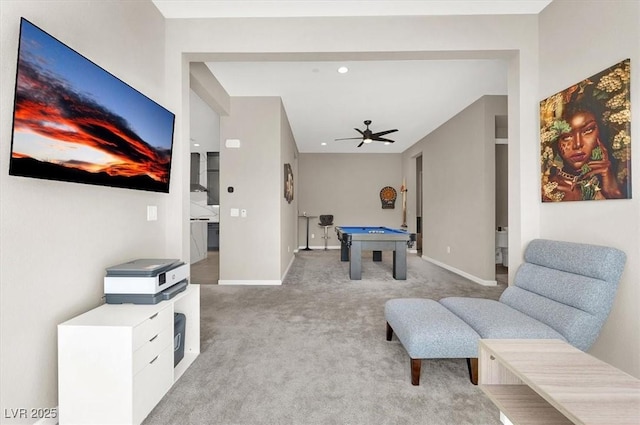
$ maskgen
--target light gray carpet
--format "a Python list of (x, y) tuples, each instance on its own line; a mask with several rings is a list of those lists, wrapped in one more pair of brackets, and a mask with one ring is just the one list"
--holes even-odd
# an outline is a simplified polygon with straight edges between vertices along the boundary
[(348, 277), (348, 263), (340, 262), (339, 250), (299, 252), (282, 286), (261, 287), (201, 285), (201, 354), (148, 417), (144, 424), (294, 425), (333, 424), (367, 425), (382, 424), (461, 425), (465, 424), (500, 425), (499, 412), (479, 388), (470, 384), (465, 359), (423, 360), (420, 387), (410, 385), (409, 357), (396, 338), (388, 343), (385, 338), (384, 304), (387, 299), (402, 297), (424, 297), (436, 299), (446, 296), (475, 296), (497, 299), (506, 286), (483, 287), (410, 254), (408, 260), (408, 280), (396, 281), (391, 277), (392, 253), (385, 252), (381, 263), (371, 262), (371, 252), (364, 252), (362, 281), (351, 281)]

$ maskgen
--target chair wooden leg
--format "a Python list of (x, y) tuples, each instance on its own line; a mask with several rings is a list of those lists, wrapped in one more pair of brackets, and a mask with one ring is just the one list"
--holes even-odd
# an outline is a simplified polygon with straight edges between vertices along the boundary
[(391, 342), (393, 334), (393, 330), (387, 321), (386, 326), (386, 340)]
[(413, 359), (412, 357), (411, 362), (411, 381), (412, 385), (417, 386), (419, 385), (421, 369), (421, 359)]
[(468, 368), (469, 370), (470, 380), (472, 384), (477, 385), (478, 383), (478, 358), (468, 358), (467, 361)]

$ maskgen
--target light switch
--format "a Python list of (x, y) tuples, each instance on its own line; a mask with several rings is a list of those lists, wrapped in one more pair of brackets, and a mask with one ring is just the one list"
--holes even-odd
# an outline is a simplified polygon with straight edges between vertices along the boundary
[(147, 208), (147, 221), (156, 221), (158, 217), (157, 212), (157, 206), (153, 205), (148, 205)]
[(225, 147), (230, 148), (240, 148), (240, 140), (238, 139), (226, 139), (225, 142)]
[(240, 214), (242, 218), (246, 218), (247, 216), (247, 210), (245, 209), (241, 209)]
[(239, 215), (239, 209), (237, 208), (231, 208), (230, 211), (230, 216), (233, 217), (238, 217)]

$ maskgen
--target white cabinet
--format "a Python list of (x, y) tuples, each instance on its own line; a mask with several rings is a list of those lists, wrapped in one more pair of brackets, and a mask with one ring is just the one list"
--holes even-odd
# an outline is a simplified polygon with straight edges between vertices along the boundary
[[(199, 341), (200, 337), (199, 286), (190, 284), (186, 290), (171, 300), (152, 305), (106, 304), (58, 325), (58, 357), (60, 425), (75, 424), (140, 424), (174, 383), (196, 358), (200, 351)], [(174, 313), (183, 313), (186, 317), (185, 342), (185, 356), (174, 369)]]

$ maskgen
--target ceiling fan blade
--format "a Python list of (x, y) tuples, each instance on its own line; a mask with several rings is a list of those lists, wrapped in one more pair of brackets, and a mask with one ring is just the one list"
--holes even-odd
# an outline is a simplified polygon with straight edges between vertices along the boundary
[(391, 143), (394, 143), (394, 141), (392, 140), (380, 137), (375, 137), (371, 139), (374, 141), (379, 141)]
[(361, 130), (357, 128), (353, 128), (363, 136), (365, 136), (364, 132)]
[(363, 138), (361, 137), (354, 137), (350, 138), (344, 138), (334, 139), (335, 141), (348, 140), (360, 140)]
[(364, 141), (361, 142), (361, 143), (357, 145), (358, 148), (362, 146), (364, 143)]
[(399, 131), (396, 129), (391, 129), (393, 130), (381, 131), (383, 132), (374, 133), (372, 134), (372, 138), (377, 138), (375, 137), (381, 136), (394, 132)]

